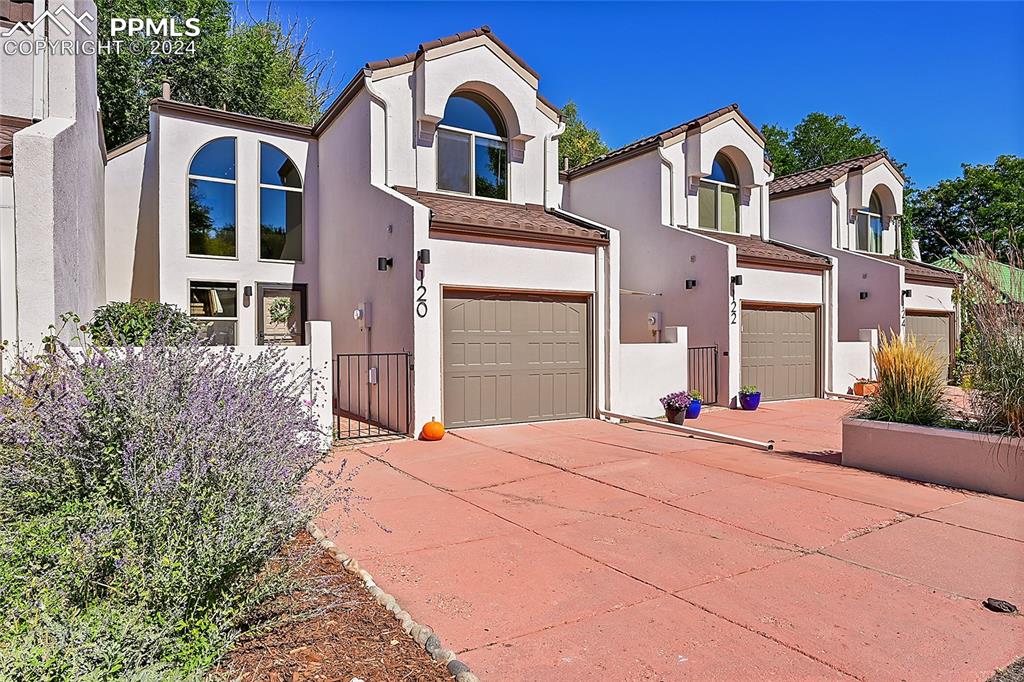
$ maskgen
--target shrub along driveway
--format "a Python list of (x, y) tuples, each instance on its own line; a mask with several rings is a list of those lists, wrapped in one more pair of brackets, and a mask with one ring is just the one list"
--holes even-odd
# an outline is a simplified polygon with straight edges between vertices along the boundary
[(484, 680), (837, 679), (980, 680), (1024, 653), (1024, 616), (990, 613), (979, 602), (993, 596), (1024, 606), (1024, 504), (840, 468), (832, 463), (840, 444), (840, 422), (850, 403), (810, 400), (771, 404), (756, 413), (717, 411), (701, 416), (700, 427), (778, 442), (780, 452), (770, 453), (672, 435), (660, 430), (582, 420), (455, 431), (437, 443), (402, 441), (335, 454), (363, 468), (352, 484), (367, 498), (350, 512), (333, 508), (319, 521), (418, 621), (429, 625)]

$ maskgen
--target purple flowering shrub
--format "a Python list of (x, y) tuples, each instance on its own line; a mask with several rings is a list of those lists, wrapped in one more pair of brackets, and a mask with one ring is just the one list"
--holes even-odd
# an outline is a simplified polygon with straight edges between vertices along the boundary
[(691, 395), (685, 391), (680, 391), (671, 393), (659, 399), (664, 409), (668, 411), (680, 412), (686, 410), (692, 401)]
[(82, 350), (56, 343), (42, 356), (20, 360), (0, 390), (0, 668), (18, 678), (76, 678), (87, 672), (99, 679), (128, 677), (126, 670), (166, 677), (206, 667), (218, 657), (248, 613), (282, 584), (286, 576), (267, 575), (267, 562), (322, 505), (316, 487), (302, 483), (322, 457), (317, 424), (308, 407), (308, 376), (298, 375), (274, 348), (250, 359), (192, 341), (174, 348), (164, 346), (162, 333), (156, 333), (139, 349), (107, 349), (85, 342)]

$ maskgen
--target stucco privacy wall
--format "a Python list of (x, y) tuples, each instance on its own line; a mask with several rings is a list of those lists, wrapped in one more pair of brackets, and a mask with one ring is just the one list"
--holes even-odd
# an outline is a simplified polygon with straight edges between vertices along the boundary
[[(308, 311), (311, 318), (318, 318), (318, 197), (319, 183), (316, 140), (308, 136), (273, 133), (246, 125), (228, 126), (161, 112), (158, 129), (159, 163), (158, 181), (159, 231), (159, 291), (161, 300), (189, 309), (189, 281), (210, 281), (236, 283), (239, 288), (238, 344), (251, 344), (256, 342), (257, 309), (255, 294), (257, 283), (291, 284), (308, 283)], [(204, 144), (222, 137), (236, 138), (236, 258), (188, 256), (188, 171), (191, 160)], [(272, 144), (290, 157), (301, 173), (303, 186), (303, 260), (298, 263), (260, 260), (259, 243), (259, 142)], [(252, 301), (242, 296), (245, 286), (254, 286)]]
[(665, 414), (658, 398), (673, 392), (689, 389), (687, 331), (685, 327), (669, 327), (664, 330), (665, 343), (620, 344), (619, 351), (618, 382), (612, 402), (612, 411), (627, 415), (649, 417), (657, 417)]
[[(157, 206), (158, 178), (158, 145), (156, 141), (145, 143), (108, 159), (105, 177), (106, 226), (105, 238), (107, 298), (112, 301), (159, 300), (159, 240)], [(158, 140), (159, 117), (151, 114), (150, 123), (154, 140)]]
[[(14, 45), (30, 38), (20, 31), (14, 35), (0, 38), (0, 99), (0, 111), (3, 115), (29, 119), (36, 117), (37, 108), (41, 106), (41, 78), (37, 84), (37, 74), (43, 70), (43, 55), (21, 54)], [(36, 31), (42, 35), (43, 28), (39, 26)]]
[[(16, 284), (18, 296), (18, 336), (22, 342), (36, 342), (64, 312), (74, 311), (86, 316), (106, 300), (104, 264), (103, 152), (99, 128), (95, 55), (51, 54), (46, 59), (46, 87), (43, 98), (45, 119), (14, 134), (14, 150), (17, 166), (14, 177), (16, 240)], [(87, 10), (95, 16), (95, 4), (82, 0), (63, 3), (78, 14)], [(84, 29), (76, 25), (74, 38), (81, 40), (89, 38)]]
[(0, 340), (13, 340), (17, 338), (17, 301), (16, 290), (14, 184), (13, 177), (0, 175)]

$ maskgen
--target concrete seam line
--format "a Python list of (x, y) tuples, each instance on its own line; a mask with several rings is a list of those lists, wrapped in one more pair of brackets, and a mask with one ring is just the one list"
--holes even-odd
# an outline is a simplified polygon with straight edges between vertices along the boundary
[(453, 651), (442, 647), (440, 638), (430, 627), (417, 623), (406, 610), (402, 608), (394, 597), (379, 587), (371, 574), (360, 566), (357, 560), (338, 548), (313, 521), (309, 521), (305, 527), (319, 547), (328, 552), (348, 571), (361, 579), (365, 587), (376, 603), (386, 610), (394, 619), (400, 621), (402, 630), (435, 661), (444, 663), (447, 670), (457, 682), (479, 682), (477, 676), (471, 672), (469, 666), (458, 659)]

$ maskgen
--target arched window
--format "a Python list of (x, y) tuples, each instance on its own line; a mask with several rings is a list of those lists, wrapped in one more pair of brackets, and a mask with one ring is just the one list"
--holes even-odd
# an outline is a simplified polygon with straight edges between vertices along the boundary
[(236, 138), (220, 138), (207, 143), (194, 156), (188, 170), (189, 196), (189, 234), (188, 255), (204, 256), (236, 257)]
[(447, 102), (443, 118), (438, 127), (438, 173), (437, 186), (441, 190), (499, 199), (508, 199), (508, 149), (507, 128), (496, 107), (488, 100), (479, 94), (468, 92), (453, 94)]
[(734, 165), (724, 154), (719, 153), (713, 161), (711, 174), (700, 182), (698, 190), (699, 214), (699, 227), (734, 233), (739, 231), (739, 202), (740, 192), (738, 174)]
[(883, 218), (882, 203), (877, 191), (871, 193), (868, 210), (858, 210), (857, 219), (857, 249), (863, 251), (881, 253), (882, 249)]
[(287, 155), (275, 146), (260, 142), (260, 258), (267, 260), (301, 261), (303, 257), (303, 204), (302, 181), (297, 167)]

